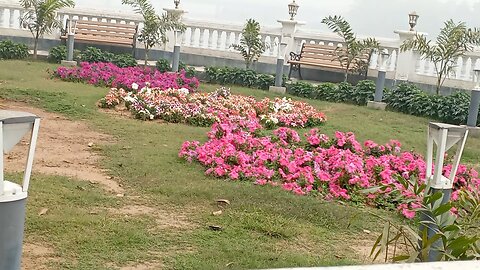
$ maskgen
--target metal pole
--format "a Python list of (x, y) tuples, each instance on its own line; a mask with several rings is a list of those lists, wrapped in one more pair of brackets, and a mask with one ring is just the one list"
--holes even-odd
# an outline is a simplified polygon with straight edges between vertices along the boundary
[(172, 67), (173, 72), (178, 72), (179, 67), (180, 55), (180, 47), (179, 45), (175, 45), (174, 48), (173, 56)]
[(376, 82), (376, 87), (374, 101), (377, 102), (382, 102), (383, 98), (383, 93), (385, 85), (386, 73), (386, 71), (384, 70), (379, 70), (378, 75)]
[(474, 87), (476, 88), (472, 90), (471, 95), (471, 100), (469, 110), (467, 125), (471, 127), (476, 127), (477, 125), (477, 119), (479, 111), (480, 101), (480, 88)]
[(280, 59), (277, 59), (276, 71), (275, 84), (276, 87), (282, 87), (283, 83), (283, 75), (284, 61), (286, 61), (282, 58), (278, 58)]

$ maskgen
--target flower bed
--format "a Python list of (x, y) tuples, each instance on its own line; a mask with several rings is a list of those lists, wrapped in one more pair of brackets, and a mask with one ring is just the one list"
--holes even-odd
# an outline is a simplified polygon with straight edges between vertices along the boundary
[[(413, 218), (415, 214), (414, 209), (419, 207), (421, 198), (404, 185), (405, 180), (424, 184), (425, 179), (426, 163), (420, 155), (410, 152), (401, 152), (400, 143), (395, 140), (382, 146), (370, 141), (365, 142), (363, 146), (356, 140), (353, 133), (336, 132), (333, 139), (313, 128), (307, 135), (304, 143), (297, 132), (288, 128), (280, 128), (274, 131), (272, 136), (260, 136), (261, 128), (257, 120), (251, 119), (235, 123), (227, 122), (214, 124), (208, 135), (209, 140), (203, 145), (196, 141), (183, 143), (179, 156), (189, 161), (197, 161), (206, 167), (206, 174), (228, 179), (252, 181), (259, 185), (267, 185), (280, 186), (284, 189), (302, 195), (315, 192), (327, 199), (351, 200), (382, 208), (395, 208), (408, 218)], [(477, 172), (464, 166), (460, 166), (455, 183), (456, 192), (461, 189), (479, 188), (480, 184)], [(443, 171), (449, 171), (448, 165)], [(380, 186), (384, 188), (371, 189)]]
[[(258, 102), (252, 97), (237, 95), (231, 95), (229, 89), (222, 88), (212, 93), (189, 93), (188, 89), (173, 89), (151, 88), (147, 86), (136, 92), (128, 92), (122, 89), (113, 88), (99, 104), (103, 107), (112, 108), (124, 102), (135, 117), (144, 120), (162, 119), (174, 123), (187, 123), (193, 125), (210, 127), (213, 123), (225, 121), (236, 121), (252, 119), (258, 119), (267, 129), (279, 126), (298, 127), (306, 127), (319, 125), (326, 121), (325, 115), (306, 103), (294, 101), (285, 98), (272, 100), (266, 98)], [(133, 87), (136, 91), (139, 87), (134, 83)]]
[(176, 89), (184, 88), (192, 91), (198, 88), (199, 82), (196, 78), (188, 78), (184, 71), (177, 73), (162, 73), (152, 68), (131, 67), (121, 68), (111, 63), (92, 63), (82, 62), (79, 67), (59, 67), (53, 74), (53, 76), (65, 81), (82, 82), (98, 86), (102, 86), (132, 90), (132, 85), (136, 84), (141, 88), (145, 87), (148, 82), (151, 87), (157, 87), (163, 89), (175, 88)]

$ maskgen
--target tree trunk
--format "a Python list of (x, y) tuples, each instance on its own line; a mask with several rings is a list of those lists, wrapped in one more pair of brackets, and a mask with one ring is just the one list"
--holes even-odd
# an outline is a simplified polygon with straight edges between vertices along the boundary
[(33, 56), (33, 59), (37, 59), (37, 52), (38, 42), (38, 38), (37, 36), (34, 40)]
[(145, 58), (144, 67), (145, 71), (148, 65), (148, 58), (149, 50), (148, 46), (145, 46)]
[(441, 85), (442, 77), (443, 76), (438, 76), (437, 80), (436, 93), (438, 96), (439, 94)]

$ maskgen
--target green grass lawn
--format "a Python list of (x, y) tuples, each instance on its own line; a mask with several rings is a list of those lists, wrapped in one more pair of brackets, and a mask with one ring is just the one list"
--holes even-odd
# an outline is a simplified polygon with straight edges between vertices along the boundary
[[(189, 164), (178, 158), (178, 151), (184, 140), (205, 140), (208, 129), (176, 124), (162, 124), (115, 117), (98, 111), (95, 104), (108, 90), (82, 84), (62, 82), (50, 79), (47, 70), (56, 66), (40, 62), (2, 61), (0, 71), (0, 98), (24, 101), (47, 110), (65, 115), (73, 120), (87, 121), (91, 128), (114, 136), (117, 142), (99, 146), (98, 150), (104, 158), (100, 164), (127, 189), (123, 199), (107, 193), (89, 183), (63, 177), (34, 174), (28, 208), (26, 239), (30, 242), (47, 243), (54, 248), (57, 259), (50, 262), (51, 269), (115, 269), (122, 266), (149, 263), (165, 269), (238, 269), (359, 264), (368, 262), (355, 251), (365, 248), (365, 243), (370, 243), (376, 235), (363, 233), (365, 229), (375, 232), (381, 231), (382, 222), (367, 213), (372, 211), (379, 215), (396, 219), (396, 214), (357, 206), (323, 201), (314, 197), (299, 197), (272, 187), (259, 187), (246, 182), (228, 182), (204, 176), (203, 169), (199, 164)], [(425, 152), (427, 119), (391, 112), (372, 111), (364, 107), (305, 100), (328, 115), (328, 122), (320, 129), (330, 135), (337, 130), (355, 132), (360, 140), (372, 139), (380, 143), (393, 139), (401, 140), (406, 150)], [(139, 205), (154, 209), (154, 213), (133, 217), (112, 214), (108, 209), (118, 209), (132, 204)], [(470, 137), (465, 154), (464, 161), (475, 165), (480, 155), (480, 139)], [(232, 87), (232, 92), (261, 98), (276, 96), (265, 91)], [(219, 217), (211, 213), (218, 210), (216, 199), (227, 199), (232, 202)], [(38, 210), (49, 205), (48, 215), (38, 216)], [(218, 87), (214, 85), (202, 85), (201, 90), (210, 91)], [(210, 225), (222, 226), (223, 231), (209, 230)]]

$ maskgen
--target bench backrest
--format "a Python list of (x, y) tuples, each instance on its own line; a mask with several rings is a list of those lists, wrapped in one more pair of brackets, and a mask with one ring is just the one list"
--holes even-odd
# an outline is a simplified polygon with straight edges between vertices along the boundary
[[(342, 47), (338, 46), (339, 47), (324, 45), (314, 44), (310, 44), (304, 43), (302, 47), (301, 54), (301, 61), (306, 61), (314, 63), (318, 62), (319, 63), (330, 63), (330, 65), (335, 65), (342, 66), (338, 60), (337, 53), (338, 55), (338, 50), (342, 50)], [(364, 53), (361, 57), (362, 59), (367, 60), (369, 59), (369, 55)]]
[(138, 26), (136, 25), (117, 23), (112, 23), (93, 21), (81, 20), (76, 21), (75, 36), (75, 40), (82, 40), (103, 43), (113, 43), (121, 45), (130, 45), (134, 46), (136, 42), (136, 38)]

